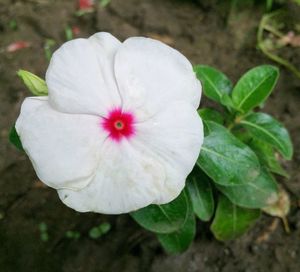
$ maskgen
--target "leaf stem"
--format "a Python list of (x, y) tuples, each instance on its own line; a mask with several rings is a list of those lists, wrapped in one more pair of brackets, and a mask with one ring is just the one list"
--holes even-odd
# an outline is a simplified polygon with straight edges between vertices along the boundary
[(257, 33), (257, 45), (260, 50), (269, 58), (274, 61), (285, 67), (293, 73), (299, 78), (300, 78), (300, 71), (291, 63), (285, 59), (280, 57), (279, 56), (268, 51), (264, 44), (263, 34), (265, 30), (268, 31), (277, 36), (282, 37), (283, 35), (282, 33), (271, 26), (267, 24), (270, 19), (281, 13), (280, 9), (279, 11), (274, 12), (263, 16), (259, 25)]
[(281, 217), (284, 227), (285, 231), (285, 232), (289, 234), (291, 232), (290, 229), (288, 221), (286, 217), (287, 216), (285, 216)]

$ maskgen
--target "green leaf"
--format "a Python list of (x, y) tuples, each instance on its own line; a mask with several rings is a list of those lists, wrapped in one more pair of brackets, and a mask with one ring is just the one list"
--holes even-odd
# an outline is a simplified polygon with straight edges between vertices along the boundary
[(180, 253), (186, 250), (190, 245), (194, 239), (196, 232), (196, 221), (193, 212), (190, 212), (188, 217), (184, 225), (178, 230), (174, 232), (167, 234), (157, 234), (157, 236), (161, 244), (166, 251), (167, 252), (172, 254), (179, 253)]
[(214, 122), (206, 121), (205, 126), (207, 133), (198, 159), (197, 164), (215, 183), (225, 186), (244, 184), (253, 180), (260, 174), (260, 164), (254, 152), (246, 145), (239, 140), (224, 127)]
[(235, 109), (235, 106), (233, 102), (231, 97), (227, 94), (223, 94), (221, 98), (221, 104), (227, 107), (228, 110), (231, 111), (231, 109)]
[(39, 230), (42, 232), (46, 232), (48, 228), (46, 223), (45, 222), (41, 222), (39, 225)]
[(268, 170), (276, 174), (281, 175), (288, 178), (289, 174), (283, 169), (277, 157), (273, 147), (267, 143), (256, 139), (252, 139), (247, 143), (256, 154), (262, 166), (266, 167)]
[(69, 230), (68, 232), (67, 230), (65, 234), (66, 238), (70, 239), (74, 239), (75, 240), (79, 239), (81, 235), (80, 232), (76, 231), (73, 231)]
[(24, 151), (21, 141), (18, 134), (17, 133), (16, 129), (15, 128), (15, 124), (11, 129), (9, 135), (9, 139), (12, 144), (18, 149), (22, 151)]
[(217, 185), (217, 188), (230, 199), (230, 201), (239, 206), (247, 208), (262, 208), (267, 206), (277, 201), (278, 197), (278, 186), (273, 178), (266, 170), (262, 170), (260, 174), (257, 178), (252, 181), (242, 185), (232, 186), (226, 186), (228, 187)]
[(217, 111), (213, 109), (207, 108), (203, 108), (199, 110), (198, 109), (198, 113), (203, 120), (209, 121), (213, 121), (217, 123), (222, 124), (224, 123), (224, 119), (222, 115)]
[(73, 32), (71, 27), (70, 26), (66, 26), (65, 28), (65, 32), (66, 40), (69, 41), (73, 39)]
[(112, 1), (110, 0), (99, 0), (99, 2), (100, 6), (104, 8), (105, 7)]
[(9, 28), (13, 30), (17, 30), (18, 28), (18, 24), (16, 20), (13, 19), (9, 21), (8, 24)]
[(111, 227), (110, 223), (106, 222), (104, 223), (103, 223), (98, 226), (94, 227), (91, 230), (90, 228), (89, 234), (90, 238), (95, 239), (96, 239), (102, 236), (103, 235), (104, 235), (110, 231)]
[(189, 211), (189, 201), (187, 193), (184, 189), (181, 194), (177, 198), (171, 202), (167, 204), (161, 205), (150, 205), (137, 211), (131, 213), (131, 215), (136, 222), (146, 229), (158, 233), (170, 233), (175, 231), (181, 228), (184, 224)]
[(263, 65), (254, 68), (250, 70), (240, 78), (232, 92), (232, 98), (236, 108), (245, 113), (264, 102), (266, 98), (270, 95), (276, 83), (279, 76), (279, 71), (276, 67), (269, 65)]
[(111, 228), (111, 224), (107, 222), (100, 224), (98, 228), (99, 228), (99, 230), (103, 233), (101, 234), (105, 234), (109, 232)]
[[(48, 62), (49, 60), (50, 62), (50, 58), (51, 59), (54, 48), (55, 44), (56, 46), (56, 41), (52, 39), (46, 39), (44, 46), (44, 50), (45, 56)], [(81, 11), (82, 10), (78, 11), (78, 13), (82, 12), (84, 15), (86, 12), (85, 10)]]
[(42, 232), (40, 235), (40, 237), (43, 242), (47, 242), (49, 240), (49, 236), (47, 232)]
[(17, 74), (18, 74), (23, 81), (26, 86), (31, 92), (33, 94), (37, 96), (44, 96), (48, 95), (48, 89), (45, 81), (37, 76), (27, 71), (23, 70), (19, 70)]
[(252, 135), (258, 139), (266, 142), (273, 146), (282, 154), (285, 159), (291, 159), (293, 154), (293, 148), (291, 140), (288, 132), (282, 124), (281, 124), (275, 119), (269, 115), (264, 113), (251, 113), (239, 122), (246, 128), (247, 128)]
[(198, 79), (200, 80), (203, 85), (203, 91), (206, 96), (213, 100), (217, 102), (222, 103), (222, 96), (225, 94), (230, 94), (230, 93), (232, 89), (232, 84), (225, 74), (211, 67), (204, 65), (198, 65), (194, 67), (194, 70), (196, 74)]
[(90, 229), (89, 233), (89, 237), (93, 239), (97, 239), (101, 237), (103, 234), (99, 228), (100, 227), (92, 227), (94, 228)]
[(240, 127), (237, 130), (237, 127), (233, 127), (231, 130), (231, 133), (237, 138), (241, 141), (248, 145), (249, 146), (248, 142), (249, 143), (252, 139), (253, 141), (253, 138), (251, 134), (246, 131), (244, 131), (246, 130)]
[(220, 194), (218, 204), (215, 217), (211, 226), (211, 230), (216, 238), (217, 239), (223, 241), (231, 240), (236, 238), (240, 236), (245, 233), (260, 216), (260, 210), (242, 208), (237, 206), (232, 203), (224, 196)]
[(212, 188), (209, 178), (201, 171), (196, 168), (188, 178), (187, 187), (191, 199), (193, 210), (200, 219), (204, 221), (209, 221), (213, 215), (214, 209), (214, 202)]

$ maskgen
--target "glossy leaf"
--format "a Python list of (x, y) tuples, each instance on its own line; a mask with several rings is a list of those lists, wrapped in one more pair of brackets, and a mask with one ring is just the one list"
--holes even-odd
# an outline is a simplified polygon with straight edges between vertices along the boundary
[(212, 187), (209, 178), (203, 173), (197, 169), (192, 172), (192, 173), (188, 178), (187, 187), (191, 200), (194, 213), (196, 214), (198, 218), (204, 221), (209, 221), (213, 215), (214, 209), (214, 203)]
[(249, 144), (248, 144), (253, 138), (253, 136), (248, 132), (243, 129), (238, 128), (240, 129), (233, 128), (232, 130), (231, 128), (231, 133), (237, 138), (241, 141), (249, 146)]
[(279, 71), (276, 67), (269, 65), (263, 65), (254, 68), (250, 70), (240, 78), (232, 92), (232, 98), (236, 108), (245, 113), (264, 102), (266, 98), (270, 95), (276, 83), (279, 76)]
[(217, 123), (222, 124), (224, 123), (224, 119), (220, 112), (217, 111), (213, 109), (209, 108), (203, 108), (199, 110), (198, 111), (198, 112), (200, 116), (203, 120), (209, 121), (213, 121)]
[(206, 96), (213, 100), (217, 102), (222, 103), (222, 97), (224, 94), (228, 94), (231, 92), (232, 88), (232, 84), (225, 74), (211, 67), (204, 65), (198, 65), (194, 67), (194, 71), (196, 72), (197, 77), (201, 82), (203, 85), (203, 91)]
[(240, 236), (246, 232), (260, 216), (260, 210), (242, 208), (237, 206), (224, 196), (220, 194), (218, 204), (215, 217), (211, 226), (211, 230), (217, 239), (223, 241), (231, 240), (236, 238)]
[(205, 124), (205, 128), (206, 136), (197, 161), (197, 165), (216, 183), (224, 186), (239, 185), (250, 182), (258, 176), (260, 172), (260, 164), (254, 152), (246, 145), (240, 141), (225, 128), (215, 122), (207, 121)]
[(231, 109), (235, 109), (235, 106), (233, 102), (231, 97), (227, 94), (225, 94), (227, 93), (223, 94), (221, 98), (221, 102), (220, 103), (225, 106), (226, 106), (229, 111), (231, 111)]
[(189, 201), (188, 196), (186, 191), (184, 190), (176, 199), (171, 202), (167, 204), (161, 205), (150, 205), (137, 211), (131, 213), (131, 215), (137, 223), (146, 229), (158, 233), (170, 233), (175, 231), (181, 228), (184, 224), (188, 215), (189, 211)]
[(174, 232), (167, 234), (157, 234), (157, 236), (161, 244), (166, 251), (166, 252), (171, 253), (179, 253), (185, 251), (190, 245), (194, 239), (195, 238), (196, 230), (196, 222), (191, 205), (190, 203), (189, 208), (189, 212), (188, 212), (186, 220), (184, 224), (181, 228)]
[(37, 96), (44, 96), (48, 95), (48, 89), (45, 81), (32, 73), (29, 72), (24, 70), (20, 70), (19, 69), (18, 74), (23, 81), (26, 86), (31, 92), (33, 94)]
[(16, 128), (15, 130), (15, 126), (13, 126), (10, 131), (9, 135), (9, 139), (12, 144), (18, 149), (22, 151), (24, 151), (21, 141), (18, 134), (17, 133)]
[(262, 170), (260, 174), (257, 178), (252, 181), (242, 185), (232, 186), (226, 186), (228, 187), (217, 185), (217, 188), (230, 199), (231, 202), (239, 206), (247, 208), (262, 208), (276, 202), (278, 198), (278, 186), (273, 178), (266, 170)]
[(270, 171), (276, 174), (281, 175), (288, 178), (289, 174), (283, 169), (277, 157), (273, 147), (267, 143), (256, 139), (252, 139), (247, 143), (256, 154), (259, 159), (262, 166), (266, 167)]
[(291, 159), (293, 154), (293, 148), (291, 140), (288, 132), (281, 123), (280, 123), (275, 119), (269, 115), (264, 113), (252, 113), (247, 116), (242, 120), (241, 119), (240, 124), (247, 128), (252, 135), (258, 139), (264, 141), (273, 146), (287, 159)]

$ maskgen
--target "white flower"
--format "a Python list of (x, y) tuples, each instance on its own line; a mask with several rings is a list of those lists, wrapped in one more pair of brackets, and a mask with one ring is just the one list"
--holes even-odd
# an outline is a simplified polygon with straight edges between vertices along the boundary
[(24, 148), (30, 159), (38, 176), (45, 184), (56, 189), (62, 201), (68, 206), (80, 212), (91, 211), (110, 214), (126, 213), (153, 204), (164, 204), (176, 198), (184, 187), (186, 178), (191, 171), (198, 157), (203, 140), (203, 129), (202, 122), (196, 110), (199, 105), (201, 94), (201, 86), (194, 73), (190, 62), (177, 51), (158, 41), (147, 38), (137, 37), (130, 38), (122, 43), (108, 33), (98, 33), (87, 39), (76, 39), (66, 43), (54, 53), (46, 75), (46, 81), (49, 91), (49, 97), (29, 97), (23, 103), (16, 127)]

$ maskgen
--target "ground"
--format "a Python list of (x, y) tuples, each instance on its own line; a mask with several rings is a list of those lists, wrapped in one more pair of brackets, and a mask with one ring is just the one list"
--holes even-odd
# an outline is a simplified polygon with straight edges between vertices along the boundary
[[(279, 179), (292, 197), (292, 208), (288, 219), (291, 230), (290, 235), (285, 232), (279, 219), (264, 216), (246, 235), (232, 242), (222, 243), (215, 240), (210, 233), (208, 224), (198, 222), (196, 239), (188, 251), (180, 255), (174, 256), (165, 254), (153, 235), (143, 230), (127, 215), (117, 216), (104, 216), (90, 213), (80, 214), (64, 206), (59, 200), (55, 191), (40, 184), (27, 157), (8, 143), (7, 136), (10, 128), (18, 115), (21, 103), (25, 96), (30, 95), (16, 75), (17, 69), (25, 69), (44, 77), (47, 65), (43, 47), (46, 39), (52, 38), (58, 45), (65, 41), (64, 27), (68, 26), (80, 26), (81, 32), (79, 36), (86, 37), (98, 31), (108, 31), (123, 40), (130, 36), (138, 35), (155, 37), (163, 40), (179, 50), (189, 58), (193, 64), (206, 64), (211, 65), (223, 71), (234, 81), (248, 69), (260, 64), (271, 63), (256, 47), (256, 29), (263, 12), (263, 6), (249, 6), (238, 11), (216, 1), (134, 0), (114, 0), (105, 8), (97, 8), (96, 12), (79, 18), (74, 15), (76, 8), (75, 1), (41, 0), (1, 0), (0, 13), (0, 192), (0, 270), (4, 272), (19, 271), (68, 272), (149, 271), (208, 271), (254, 271), (299, 271), (300, 263), (300, 212), (297, 205), (300, 195), (300, 172), (298, 167), (300, 162), (300, 116), (299, 112), (300, 98), (300, 81), (288, 71), (282, 68), (278, 86), (263, 110), (274, 115), (285, 124), (290, 131), (295, 148), (295, 154), (292, 162), (286, 163), (285, 167), (292, 177), (288, 180)], [(112, 230), (101, 238), (94, 240), (89, 237), (88, 230), (102, 222), (111, 222)], [(31, 41), (31, 47), (14, 53), (7, 53), (5, 47), (16, 40)], [(44, 243), (40, 238), (39, 225), (42, 221), (47, 224), (49, 240)], [(65, 238), (65, 234), (69, 229), (81, 232), (81, 237), (77, 240)], [(299, 67), (299, 50), (289, 56)], [(13, 31), (9, 24), (12, 19), (17, 21), (18, 28)], [(202, 105), (214, 105), (203, 98)]]

